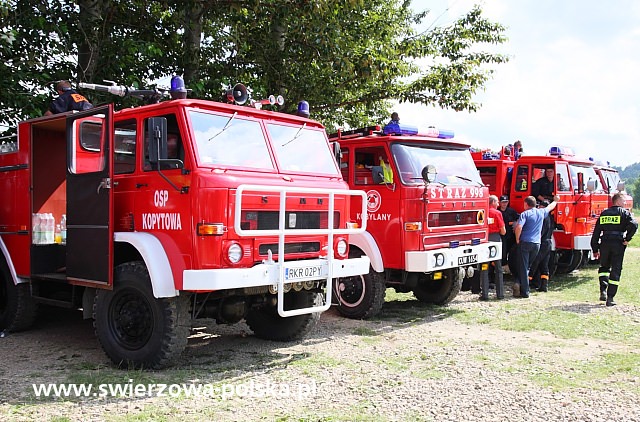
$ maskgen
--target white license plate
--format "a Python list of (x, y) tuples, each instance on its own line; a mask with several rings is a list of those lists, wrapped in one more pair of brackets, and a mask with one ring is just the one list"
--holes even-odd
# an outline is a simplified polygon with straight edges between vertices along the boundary
[(478, 256), (479, 255), (476, 254), (472, 255), (462, 256), (458, 258), (458, 265), (465, 265), (474, 264), (478, 262)]
[(285, 281), (291, 281), (310, 280), (322, 278), (323, 276), (326, 277), (325, 272), (322, 265), (309, 265), (311, 266), (306, 266), (290, 268), (285, 268)]

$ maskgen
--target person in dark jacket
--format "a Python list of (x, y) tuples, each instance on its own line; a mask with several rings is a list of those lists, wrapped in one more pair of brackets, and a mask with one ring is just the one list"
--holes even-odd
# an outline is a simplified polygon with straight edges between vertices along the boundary
[(508, 264), (508, 255), (511, 251), (512, 247), (516, 244), (515, 239), (515, 235), (513, 229), (514, 224), (517, 222), (519, 215), (514, 209), (509, 206), (509, 197), (503, 194), (500, 198), (499, 208), (498, 209), (502, 214), (505, 225), (506, 233), (502, 238), (503, 242), (502, 265), (505, 266)]
[(631, 213), (624, 208), (625, 202), (623, 194), (617, 193), (612, 198), (612, 206), (602, 212), (597, 221), (591, 240), (591, 246), (594, 258), (600, 260), (600, 266), (598, 272), (600, 288), (600, 301), (606, 301), (606, 306), (615, 306), (614, 298), (617, 292), (620, 280), (625, 250), (638, 228), (638, 224)]
[[(529, 274), (530, 287), (535, 287), (540, 292), (548, 292), (549, 275), (549, 262), (551, 255), (552, 236), (555, 228), (555, 221), (552, 214), (547, 214), (544, 219), (541, 234), (541, 242), (539, 251), (530, 267)], [(538, 206), (543, 208), (549, 205), (549, 201), (543, 201), (538, 204)]]
[(58, 93), (58, 97), (51, 102), (49, 109), (45, 112), (44, 116), (55, 114), (62, 113), (74, 110), (81, 111), (93, 108), (93, 105), (83, 96), (73, 89), (68, 81), (59, 81), (56, 85), (56, 92)]

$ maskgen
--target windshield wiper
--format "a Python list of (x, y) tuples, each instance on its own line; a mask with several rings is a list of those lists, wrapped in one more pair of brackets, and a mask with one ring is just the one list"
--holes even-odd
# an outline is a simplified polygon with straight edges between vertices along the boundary
[(480, 187), (484, 186), (483, 184), (477, 181), (475, 181), (466, 177), (461, 176), (457, 175), (454, 175), (452, 176), (462, 180), (473, 183), (477, 183)]
[(232, 121), (236, 116), (238, 112), (234, 112), (234, 113), (229, 119), (223, 128), (218, 132), (208, 139), (208, 142), (212, 140), (217, 136), (229, 128)]
[(306, 123), (303, 123), (303, 124), (296, 133), (292, 139), (288, 141), (281, 145), (283, 147), (287, 145), (295, 140), (300, 137), (302, 130), (306, 127)]

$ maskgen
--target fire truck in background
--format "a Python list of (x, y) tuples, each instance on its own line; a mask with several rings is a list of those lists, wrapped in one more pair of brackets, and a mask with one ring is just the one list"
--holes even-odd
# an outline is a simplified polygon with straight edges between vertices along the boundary
[[(370, 259), (349, 252), (348, 235), (365, 231), (366, 217), (357, 223), (350, 219), (350, 207), (360, 205), (353, 213), (366, 215), (366, 194), (361, 191), (350, 191), (344, 181), (322, 125), (306, 118), (239, 105), (247, 100), (246, 90), (239, 84), (232, 92), (237, 105), (191, 99), (177, 99), (114, 112), (112, 104), (88, 110), (32, 119), (19, 123), (17, 139), (0, 152), (0, 191), (4, 200), (0, 210), (0, 331), (25, 329), (34, 321), (36, 303), (82, 309), (85, 318), (93, 318), (96, 336), (112, 362), (125, 367), (160, 368), (173, 362), (185, 347), (193, 318), (212, 318), (225, 325), (245, 319), (257, 337), (274, 340), (293, 340), (305, 335), (331, 303), (331, 279), (361, 275), (369, 271)], [(87, 85), (92, 88), (117, 94), (136, 94), (136, 90), (120, 86)], [(66, 217), (66, 236), (52, 237), (50, 220), (60, 221)]]
[(361, 276), (343, 277), (334, 280), (334, 295), (340, 314), (353, 318), (368, 318), (379, 312), (383, 304), (387, 286), (399, 292), (412, 292), (422, 302), (443, 305), (453, 300), (460, 291), (463, 279), (488, 270), (488, 263), (501, 256), (501, 243), (488, 242), (488, 191), (479, 177), (469, 152), (469, 146), (453, 140), (453, 133), (429, 127), (421, 132), (414, 127), (393, 123), (382, 128), (378, 126), (339, 132), (328, 137), (340, 143), (342, 176), (353, 189), (363, 189), (367, 191), (368, 218), (352, 207), (352, 219), (363, 222), (367, 220), (367, 232), (350, 237), (350, 249), (353, 256), (367, 255), (371, 261), (370, 273)]
[(601, 185), (609, 196), (608, 207), (612, 206), (611, 199), (615, 193), (620, 193), (624, 195), (626, 203), (625, 208), (631, 211), (633, 207), (633, 197), (626, 192), (625, 188), (625, 184), (620, 177), (618, 170), (610, 166), (609, 162), (595, 161), (594, 162), (594, 168), (600, 179)]
[(592, 162), (586, 159), (577, 158), (570, 149), (563, 147), (552, 147), (547, 156), (522, 156), (515, 160), (504, 152), (478, 151), (472, 153), (477, 168), (483, 181), (488, 187), (490, 192), (497, 195), (509, 195), (511, 207), (520, 213), (524, 210), (524, 198), (530, 196), (533, 183), (545, 175), (545, 168), (553, 168), (555, 172), (554, 181), (555, 193), (561, 198), (553, 214), (556, 226), (553, 236), (552, 249), (554, 253), (551, 265), (558, 273), (569, 273), (588, 260), (591, 251), (590, 240), (597, 218), (602, 211), (607, 208), (607, 195), (602, 188)]

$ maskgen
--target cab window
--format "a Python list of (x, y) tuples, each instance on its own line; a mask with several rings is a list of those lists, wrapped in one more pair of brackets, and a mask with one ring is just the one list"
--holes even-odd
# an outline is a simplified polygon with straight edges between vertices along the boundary
[[(184, 161), (184, 151), (183, 138), (181, 135), (176, 116), (173, 114), (167, 114), (159, 117), (163, 117), (167, 119), (167, 159), (178, 159)], [(153, 170), (155, 166), (152, 165), (149, 161), (149, 142), (150, 136), (147, 132), (147, 126), (148, 119), (145, 119), (143, 127), (144, 129), (144, 170), (147, 171)], [(172, 169), (179, 168), (175, 163), (162, 163), (162, 169)]]
[(135, 119), (115, 123), (114, 150), (114, 174), (122, 174), (133, 173), (135, 169), (136, 145), (137, 127), (137, 123)]

